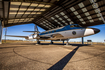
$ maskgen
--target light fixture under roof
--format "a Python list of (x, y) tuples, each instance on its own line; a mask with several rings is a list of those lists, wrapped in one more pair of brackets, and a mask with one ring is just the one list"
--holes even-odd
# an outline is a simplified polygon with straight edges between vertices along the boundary
[(41, 14), (41, 12), (37, 12), (36, 14)]
[(65, 15), (64, 12), (59, 13), (62, 15)]
[(12, 22), (7, 22), (10, 23), (14, 23)]
[(66, 20), (71, 21), (69, 18)]
[(89, 19), (92, 19), (92, 17), (90, 16), (86, 17)]
[(93, 20), (89, 20), (91, 22), (95, 22)]
[(85, 12), (88, 10), (85, 8), (83, 8), (82, 11)]
[(56, 19), (53, 17), (51, 17), (51, 19)]
[(30, 14), (32, 12), (25, 12), (25, 14)]
[(14, 23), (17, 23), (19, 21), (14, 21)]
[(11, 5), (20, 5), (22, 3), (20, 2), (11, 2)]
[(24, 21), (20, 21), (18, 22), (22, 22)]
[(9, 12), (9, 14), (16, 14), (18, 12)]
[(30, 4), (31, 3), (27, 3), (23, 2), (22, 5), (25, 6), (29, 6)]
[(23, 20), (25, 19), (21, 19), (19, 20)]
[(15, 19), (15, 21), (18, 21), (20, 19)]
[(78, 12), (76, 11), (72, 13), (76, 14), (74, 15), (78, 15)]
[(30, 20), (33, 20), (35, 18), (30, 18)]
[(19, 10), (25, 11), (27, 8), (20, 8)]
[(78, 4), (80, 8), (83, 8), (84, 6), (84, 4), (82, 2)]
[(93, 1), (96, 2), (96, 0), (90, 0), (91, 3), (93, 3)]
[(62, 20), (62, 18), (59, 18), (59, 20)]
[(67, 19), (68, 17), (65, 15), (64, 17)]
[(31, 14), (36, 14), (36, 12), (31, 12)]
[(96, 13), (101, 12), (99, 8), (94, 10)]
[(75, 11), (75, 8), (73, 7), (70, 8), (71, 11)]
[(60, 24), (62, 23), (58, 22), (56, 23)]
[(81, 18), (80, 14), (79, 16), (78, 14), (77, 18)]
[(42, 9), (39, 11), (45, 11), (47, 9)]
[(45, 5), (45, 8), (47, 8), (51, 7), (51, 5)]
[(59, 21), (55, 20), (53, 21), (57, 22)]
[(58, 18), (60, 16), (56, 15), (54, 15)]
[(100, 17), (99, 13), (98, 15), (97, 13), (97, 17)]
[(65, 23), (64, 19), (62, 22)]
[(10, 10), (18, 10), (18, 8), (10, 8)]
[(12, 22), (15, 20), (13, 19), (7, 21)]
[(46, 5), (42, 4), (39, 4), (38, 7), (44, 7)]
[(18, 14), (24, 14), (24, 12), (18, 12)]
[(72, 20), (70, 23), (73, 24)]
[(30, 5), (35, 7), (39, 4), (34, 3), (33, 3)]
[(84, 21), (82, 18), (78, 20), (83, 21)]
[(27, 9), (27, 11), (33, 11), (35, 9)]
[(102, 20), (102, 18), (99, 18), (99, 20)]
[(19, 21), (15, 21), (13, 22), (17, 22)]
[(93, 7), (94, 8), (98, 8), (99, 7), (97, 3), (96, 3), (92, 5)]
[(82, 22), (82, 24), (86, 24), (86, 22)]
[(33, 11), (39, 11), (41, 9), (36, 9)]
[(87, 16), (91, 15), (87, 12), (83, 14), (87, 15), (85, 16)]
[(43, 23), (46, 23), (44, 20)]

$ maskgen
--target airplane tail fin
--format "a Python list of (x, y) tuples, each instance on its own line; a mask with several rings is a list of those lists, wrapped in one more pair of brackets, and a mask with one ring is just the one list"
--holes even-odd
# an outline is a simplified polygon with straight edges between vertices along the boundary
[(34, 31), (22, 31), (24, 32), (28, 32), (36, 34), (37, 34), (41, 33), (39, 32), (37, 26), (35, 24)]

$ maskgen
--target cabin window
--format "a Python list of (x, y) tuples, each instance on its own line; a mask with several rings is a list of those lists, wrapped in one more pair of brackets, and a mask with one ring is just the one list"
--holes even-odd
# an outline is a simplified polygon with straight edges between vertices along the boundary
[(75, 26), (73, 25), (70, 26), (71, 28)]
[(56, 32), (56, 30), (53, 31)]

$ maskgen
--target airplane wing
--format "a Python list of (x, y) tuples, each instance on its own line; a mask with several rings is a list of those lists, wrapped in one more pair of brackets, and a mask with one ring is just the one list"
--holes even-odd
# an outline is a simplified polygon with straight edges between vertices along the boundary
[(52, 37), (54, 38), (58, 38), (63, 37), (63, 35), (59, 34), (53, 34)]
[(6, 35), (4, 36), (15, 37), (19, 37), (24, 38), (28, 38), (28, 36), (18, 36), (10, 35)]

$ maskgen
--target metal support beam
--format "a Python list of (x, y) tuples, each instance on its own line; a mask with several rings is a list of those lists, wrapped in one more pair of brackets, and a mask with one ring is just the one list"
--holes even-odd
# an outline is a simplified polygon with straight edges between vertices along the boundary
[(63, 39), (63, 43), (64, 45), (64, 41)]
[(67, 39), (67, 41), (66, 45), (69, 45), (69, 41), (68, 43), (69, 39)]
[(7, 28), (5, 28), (5, 42), (6, 44), (6, 40)]
[(51, 44), (53, 44), (53, 41), (51, 39)]
[(84, 44), (84, 37), (82, 37), (82, 44)]
[(37, 44), (41, 44), (40, 43), (39, 39), (35, 39), (37, 40)]
[(0, 19), (0, 44), (2, 44), (2, 23)]

